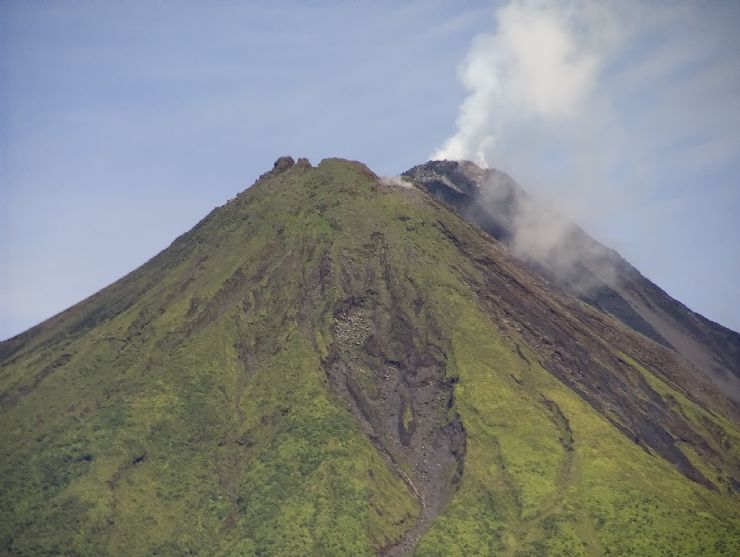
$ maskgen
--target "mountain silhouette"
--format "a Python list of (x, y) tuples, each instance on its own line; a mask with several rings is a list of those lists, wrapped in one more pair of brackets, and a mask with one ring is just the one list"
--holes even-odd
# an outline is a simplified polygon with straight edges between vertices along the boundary
[[(398, 179), (380, 178), (362, 163), (327, 158), (314, 168), (307, 160), (282, 157), (255, 184), (219, 208), (141, 267), (75, 306), (0, 345), (0, 553), (11, 555), (593, 555), (740, 555), (740, 431), (737, 399), (739, 335), (688, 310), (574, 225), (543, 250), (526, 235), (527, 195), (506, 175), (465, 162), (437, 161), (415, 167)], [(528, 207), (527, 218), (552, 218)]]

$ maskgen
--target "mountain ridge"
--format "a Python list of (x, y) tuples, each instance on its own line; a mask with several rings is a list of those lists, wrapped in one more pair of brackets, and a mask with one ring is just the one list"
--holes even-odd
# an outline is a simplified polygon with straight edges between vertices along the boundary
[[(618, 253), (594, 240), (579, 227), (536, 205), (509, 175), (494, 169), (482, 169), (470, 161), (430, 161), (404, 172), (404, 177), (418, 182), (428, 191), (457, 209), (466, 218), (513, 249), (514, 253), (555, 285), (657, 342), (674, 349), (712, 378), (718, 386), (736, 402), (740, 402), (740, 334), (693, 311), (672, 297), (644, 276)], [(534, 246), (517, 246), (517, 236), (525, 235), (533, 217), (539, 220), (560, 220), (554, 231), (557, 240), (547, 239)], [(565, 263), (554, 258), (561, 257), (566, 254)]]
[(250, 188), (213, 212), (153, 259), (119, 281), (20, 337), (0, 343), (0, 411), (3, 417), (1, 548), (8, 554), (40, 554), (62, 547), (82, 553), (174, 554), (460, 555), (523, 552), (560, 555), (636, 554), (648, 549), (732, 554), (738, 547), (738, 407), (682, 357), (548, 283), (497, 241), (421, 188), (384, 181), (361, 163), (327, 158), (316, 167), (282, 158)]

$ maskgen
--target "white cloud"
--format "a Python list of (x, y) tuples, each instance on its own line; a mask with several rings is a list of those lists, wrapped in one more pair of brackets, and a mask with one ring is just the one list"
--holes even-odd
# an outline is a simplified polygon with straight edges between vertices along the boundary
[[(712, 193), (737, 182), (740, 151), (740, 90), (739, 37), (736, 30), (740, 7), (737, 3), (685, 0), (675, 2), (570, 0), (511, 0), (496, 11), (492, 32), (475, 37), (459, 69), (459, 79), (467, 94), (459, 108), (455, 132), (431, 156), (435, 159), (470, 159), (506, 171), (545, 205), (580, 224), (602, 242), (614, 247), (682, 301), (712, 316), (727, 303), (718, 299), (713, 308), (705, 305), (696, 284), (720, 284), (726, 274), (739, 278), (722, 257), (710, 258), (708, 247), (723, 246), (724, 251), (735, 251), (729, 238), (738, 236), (737, 197), (722, 205)], [(524, 216), (519, 248), (534, 255), (560, 257), (557, 226), (549, 228)], [(685, 198), (680, 215), (662, 218), (660, 204), (677, 197)], [(687, 270), (680, 260), (689, 249), (692, 254), (692, 281), (683, 280)], [(733, 232), (712, 236), (712, 225), (719, 221)], [(656, 254), (671, 252), (672, 261), (658, 269)], [(675, 253), (667, 238), (681, 239), (684, 248)], [(635, 220), (635, 215), (654, 215)]]
[(509, 126), (531, 119), (560, 120), (577, 112), (597, 81), (603, 54), (615, 38), (609, 9), (605, 3), (599, 10), (587, 2), (556, 3), (527, 0), (516, 0), (497, 11), (497, 32), (476, 37), (469, 52), (460, 69), (460, 80), (469, 93), (460, 108), (456, 133), (431, 157), (435, 159), (470, 159), (485, 164)]

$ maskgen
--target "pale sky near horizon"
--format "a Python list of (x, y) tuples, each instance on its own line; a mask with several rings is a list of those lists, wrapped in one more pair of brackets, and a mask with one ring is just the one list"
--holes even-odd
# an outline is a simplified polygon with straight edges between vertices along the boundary
[[(484, 139), (487, 163), (517, 178), (528, 191), (577, 221), (595, 238), (616, 250), (662, 288), (693, 310), (740, 331), (740, 37), (740, 3), (679, 1), (666, 8), (661, 2), (568, 2), (560, 12), (529, 20), (535, 2), (436, 1), (432, 2), (191, 2), (7, 1), (0, 3), (0, 339), (9, 338), (85, 298), (145, 262), (210, 211), (253, 183), (279, 155), (308, 156), (313, 163), (333, 155), (363, 161), (379, 174), (394, 175), (426, 160), (452, 137), (466, 136), (472, 150)], [(588, 16), (575, 20), (573, 36), (557, 34), (559, 24), (568, 30), (572, 5), (587, 5)], [(535, 73), (489, 75), (503, 67), (504, 54)], [(478, 128), (468, 135), (461, 114), (477, 102)], [(562, 47), (562, 64), (541, 55), (553, 45)], [(528, 7), (512, 15), (504, 9), (512, 5)], [(584, 21), (594, 32), (580, 36)]]

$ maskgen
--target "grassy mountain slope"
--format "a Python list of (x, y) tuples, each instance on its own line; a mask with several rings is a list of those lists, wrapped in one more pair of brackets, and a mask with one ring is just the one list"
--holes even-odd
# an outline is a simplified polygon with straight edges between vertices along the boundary
[(78, 305), (0, 346), (0, 552), (5, 554), (258, 555), (460, 555), (731, 555), (740, 553), (740, 511), (737, 498), (740, 433), (736, 408), (673, 353), (575, 300), (552, 291), (490, 238), (418, 188), (387, 185), (361, 164), (329, 158), (316, 168), (284, 161), (245, 192), (218, 209), (143, 267)]
[(597, 242), (577, 226), (550, 212), (529, 197), (519, 185), (507, 175), (494, 169), (482, 169), (470, 161), (430, 161), (406, 171), (404, 176), (457, 209), (464, 217), (513, 249), (521, 259), (561, 289), (659, 343), (672, 348), (712, 379), (720, 390), (736, 402), (740, 402), (740, 334), (711, 321), (696, 313), (668, 295), (615, 252)]

